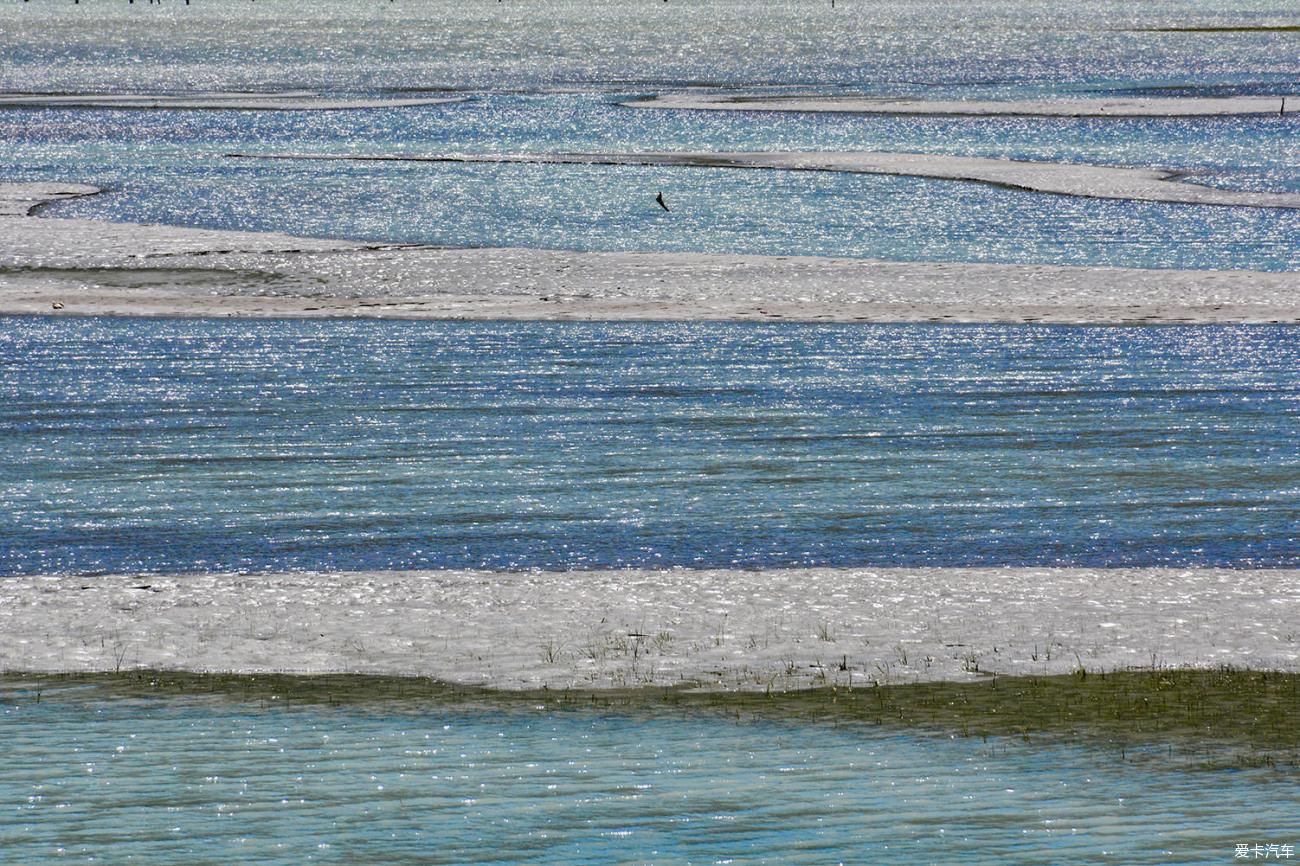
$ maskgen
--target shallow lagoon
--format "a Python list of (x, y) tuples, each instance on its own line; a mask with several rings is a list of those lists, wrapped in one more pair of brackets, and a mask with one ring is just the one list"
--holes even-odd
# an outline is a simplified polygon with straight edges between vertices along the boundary
[(42, 692), (33, 681), (0, 683), (0, 724), (6, 751), (0, 770), (0, 846), (27, 863), (66, 857), (150, 863), (296, 862), (483, 863), (729, 862), (1214, 863), (1231, 861), (1237, 843), (1292, 844), (1300, 837), (1296, 792), (1285, 771), (1200, 769), (1171, 750), (950, 736), (853, 723), (813, 722), (705, 711), (587, 708), (463, 698), (429, 702), (290, 703), (232, 692), (159, 698), (92, 685), (46, 683)]

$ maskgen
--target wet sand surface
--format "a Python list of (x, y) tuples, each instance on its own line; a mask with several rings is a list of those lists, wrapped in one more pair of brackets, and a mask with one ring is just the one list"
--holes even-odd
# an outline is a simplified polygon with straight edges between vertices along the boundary
[[(680, 93), (621, 103), (629, 107), (642, 108), (736, 111), (776, 111), (921, 115), (1079, 117), (1203, 117), (1278, 114), (1284, 110), (1282, 96), (1168, 97), (1125, 98), (1121, 97), (1032, 100), (935, 100), (901, 97), (881, 98), (821, 95), (777, 96), (735, 94)], [(1300, 107), (1300, 96), (1287, 96), (1288, 108)]]
[(402, 97), (356, 98), (325, 96), (313, 91), (283, 91), (260, 93), (223, 92), (173, 94), (163, 93), (0, 93), (0, 108), (154, 109), (276, 111), (349, 110), (427, 106), (464, 101), (461, 97)]
[(1172, 322), (1300, 322), (1300, 274), (1285, 272), (1156, 270), (1054, 266), (908, 262), (803, 257), (676, 253), (593, 253), (513, 248), (441, 248), (31, 216), (44, 202), (96, 192), (93, 187), (52, 184), (0, 184), (0, 314), (222, 316), (379, 316), (446, 319), (659, 320), (1042, 322), (1114, 324)]
[(910, 153), (856, 152), (672, 152), (668, 153), (477, 155), (465, 156), (364, 156), (317, 154), (226, 155), (233, 158), (252, 159), (514, 163), (733, 168), (899, 175), (984, 183), (1029, 191), (1082, 197), (1190, 204), (1285, 208), (1300, 208), (1300, 193), (1239, 191), (1209, 187), (1181, 181), (1179, 171)]

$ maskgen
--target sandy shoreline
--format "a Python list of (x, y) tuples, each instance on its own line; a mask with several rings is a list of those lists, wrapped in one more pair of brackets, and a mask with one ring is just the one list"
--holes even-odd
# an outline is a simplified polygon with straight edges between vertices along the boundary
[[(639, 108), (729, 111), (781, 111), (798, 112), (1000, 117), (1004, 116), (1077, 117), (1201, 117), (1259, 115), (1279, 115), (1283, 109), (1283, 96), (1088, 98), (1037, 100), (930, 100), (903, 97), (889, 98), (820, 95), (776, 96), (745, 94), (713, 94), (696, 92), (658, 95), (650, 98), (620, 103), (628, 107)], [(1300, 96), (1286, 96), (1286, 112), (1300, 108)]]
[(168, 109), (183, 110), (304, 111), (350, 110), (428, 106), (466, 101), (464, 97), (391, 97), (369, 98), (325, 97), (314, 91), (282, 91), (265, 93), (237, 92), (190, 93), (183, 94), (149, 93), (55, 93), (49, 94), (27, 93), (0, 93), (0, 108)]
[(932, 153), (846, 152), (686, 152), (581, 154), (577, 153), (421, 156), (416, 155), (358, 156), (343, 154), (225, 154), (229, 158), (314, 160), (568, 164), (627, 166), (672, 166), (897, 175), (982, 183), (1036, 192), (1091, 198), (1245, 207), (1300, 208), (1300, 193), (1240, 191), (1215, 188), (1182, 181), (1180, 172), (1172, 170), (937, 155)]
[(695, 684), (708, 689), (757, 690), (857, 684), (973, 680), (992, 674), (1055, 674), (1168, 666), (1238, 666), (1295, 672), (1300, 664), (1300, 571), (1164, 569), (855, 569), (703, 570), (492, 573), (468, 571), (240, 575), (16, 577), (0, 579), (0, 670), (34, 672), (80, 672), (159, 668), (196, 671), (396, 674), (425, 676), (450, 683), (514, 690), (545, 687), (597, 689)]
[(1117, 324), (1210, 322), (1300, 323), (1300, 272), (1136, 270), (1113, 268), (910, 262), (719, 254), (606, 253), (508, 248), (456, 249), (292, 237), (284, 234), (221, 231), (30, 216), (42, 203), (96, 191), (76, 184), (0, 184), (0, 314), (209, 316), (396, 317), (412, 319), (697, 320), (845, 322), (1031, 322)]

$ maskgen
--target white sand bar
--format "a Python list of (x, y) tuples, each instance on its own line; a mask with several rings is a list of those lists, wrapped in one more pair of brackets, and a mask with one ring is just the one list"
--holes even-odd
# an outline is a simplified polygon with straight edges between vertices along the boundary
[(659, 95), (652, 98), (621, 103), (628, 107), (728, 111), (778, 111), (830, 113), (981, 116), (1105, 117), (1201, 117), (1247, 115), (1279, 115), (1283, 110), (1283, 98), (1287, 100), (1286, 111), (1300, 110), (1300, 95), (1281, 96), (1185, 97), (1155, 98), (1064, 98), (1045, 100), (939, 100), (818, 95), (774, 96), (747, 94), (718, 95), (697, 92)]
[(42, 205), (57, 201), (92, 195), (99, 193), (99, 187), (78, 184), (30, 183), (28, 184), (0, 184), (0, 217), (25, 217)]
[(860, 152), (676, 152), (609, 154), (521, 154), (449, 156), (356, 156), (337, 154), (297, 154), (252, 156), (244, 154), (226, 154), (233, 158), (263, 158), (325, 160), (522, 163), (733, 168), (896, 175), (978, 182), (1036, 192), (1084, 197), (1188, 204), (1282, 208), (1300, 208), (1300, 193), (1240, 191), (1208, 187), (1179, 180), (1180, 172), (1171, 169), (1139, 168), (912, 153)]
[(604, 253), (525, 249), (451, 249), (291, 237), (284, 234), (219, 231), (22, 215), (45, 201), (90, 193), (94, 187), (50, 184), (0, 184), (0, 314), (367, 317), (450, 319), (635, 320), (1146, 323), (1161, 322), (1300, 322), (1300, 272), (1138, 270), (1038, 265), (961, 264), (721, 254)]
[(1295, 672), (1300, 661), (1300, 571), (1141, 569), (860, 569), (703, 570), (492, 573), (457, 571), (262, 575), (15, 577), (0, 579), (0, 668), (12, 671), (108, 671), (141, 667), (210, 671), (350, 672), (413, 675), (505, 689), (697, 685), (712, 689), (754, 689), (969, 679), (995, 674), (1054, 674), (1161, 666), (1239, 666)]
[(159, 109), (291, 111), (329, 110), (348, 110), (426, 106), (465, 101), (460, 97), (391, 97), (371, 98), (325, 97), (313, 91), (283, 91), (266, 93), (232, 92), (173, 94), (113, 93), (50, 94), (0, 93), (0, 108)]

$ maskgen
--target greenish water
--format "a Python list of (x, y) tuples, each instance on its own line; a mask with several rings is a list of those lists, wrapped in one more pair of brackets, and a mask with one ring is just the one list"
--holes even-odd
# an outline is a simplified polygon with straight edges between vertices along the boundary
[(0, 848), (8, 862), (36, 863), (60, 859), (149, 863), (610, 863), (1188, 863), (1228, 863), (1239, 843), (1293, 844), (1300, 839), (1300, 796), (1284, 768), (1206, 769), (1163, 744), (1134, 740), (1124, 749), (1080, 742), (951, 736), (839, 718), (785, 720), (780, 713), (657, 700), (588, 704), (558, 700), (493, 700), (480, 693), (394, 698), (392, 681), (376, 681), (376, 700), (357, 699), (367, 681), (353, 679), (348, 701), (292, 700), (279, 690), (226, 683), (220, 691), (152, 692), (108, 680), (0, 679)]

